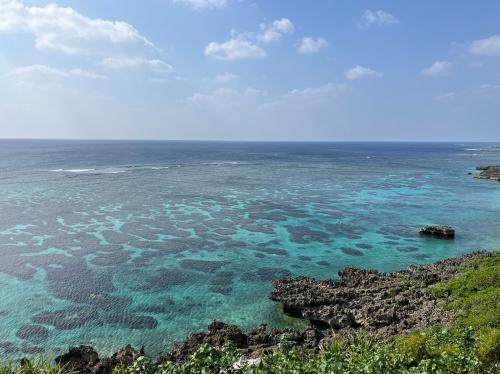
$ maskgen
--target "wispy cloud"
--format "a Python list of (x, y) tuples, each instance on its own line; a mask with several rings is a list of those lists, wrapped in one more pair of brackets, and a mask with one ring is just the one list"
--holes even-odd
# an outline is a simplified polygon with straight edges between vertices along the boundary
[(170, 73), (173, 69), (173, 67), (167, 63), (158, 59), (131, 58), (107, 58), (100, 62), (100, 65), (104, 66), (107, 68), (116, 70), (129, 69), (145, 69), (150, 70), (154, 72), (161, 73)]
[(374, 11), (370, 10), (366, 10), (362, 16), (361, 24), (366, 27), (375, 26), (381, 26), (395, 24), (399, 23), (399, 21), (396, 17), (389, 13), (382, 10), (378, 10)]
[(380, 77), (384, 74), (380, 72), (369, 68), (358, 65), (346, 71), (346, 77), (351, 80), (355, 80), (363, 77), (367, 77), (371, 76)]
[(267, 55), (264, 50), (255, 44), (249, 41), (237, 39), (231, 39), (223, 43), (211, 42), (204, 50), (205, 55), (218, 59), (225, 60), (250, 59), (256, 59), (265, 58)]
[(473, 54), (477, 55), (494, 56), (500, 56), (500, 35), (494, 35), (487, 38), (477, 40), (472, 42), (469, 46), (468, 51)]
[(206, 81), (212, 82), (218, 84), (226, 84), (234, 81), (238, 79), (239, 77), (238, 75), (230, 73), (224, 73), (222, 74), (218, 74), (212, 79), (207, 79)]
[(456, 96), (456, 93), (454, 92), (449, 92), (447, 93), (442, 94), (435, 96), (434, 100), (435, 99), (437, 101), (444, 101), (452, 99)]
[(181, 3), (186, 5), (192, 8), (197, 10), (215, 8), (223, 8), (227, 5), (228, 1), (226, 0), (172, 0), (173, 3)]
[(24, 79), (29, 78), (67, 78), (74, 77), (94, 79), (105, 79), (106, 77), (100, 74), (91, 71), (80, 69), (60, 69), (52, 67), (45, 65), (30, 65), (15, 68), (8, 72), (7, 76), (20, 78)]
[(445, 76), (451, 74), (452, 68), (453, 67), (452, 63), (445, 61), (435, 61), (430, 67), (424, 68), (421, 72), (421, 74), (432, 77)]
[(301, 101), (306, 100), (308, 101), (311, 100), (315, 101), (328, 99), (332, 97), (337, 95), (346, 90), (347, 86), (343, 84), (329, 83), (316, 87), (310, 87), (302, 89), (295, 89), (288, 92), (282, 96), (282, 99), (289, 100), (297, 100)]
[(308, 37), (303, 37), (301, 40), (299, 45), (297, 49), (299, 53), (304, 54), (310, 54), (319, 52), (322, 49), (327, 47), (328, 46), (328, 42), (323, 38), (319, 37), (315, 39), (316, 38)]

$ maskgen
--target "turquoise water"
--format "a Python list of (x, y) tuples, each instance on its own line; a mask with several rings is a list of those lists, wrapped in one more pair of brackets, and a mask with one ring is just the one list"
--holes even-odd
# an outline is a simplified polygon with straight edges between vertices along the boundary
[[(500, 164), (500, 145), (492, 144), (325, 143), (90, 142), (70, 141), (0, 141), (0, 354), (16, 357), (41, 353), (53, 356), (66, 350), (69, 344), (90, 344), (106, 355), (126, 344), (145, 345), (148, 354), (155, 356), (192, 332), (203, 330), (215, 318), (247, 328), (264, 322), (274, 326), (301, 325), (301, 322), (284, 317), (277, 306), (267, 299), (272, 279), (298, 274), (331, 279), (343, 266), (357, 266), (389, 271), (467, 253), (479, 249), (496, 249), (500, 240), (500, 183), (476, 180), (469, 174), (479, 164)], [(449, 224), (457, 228), (457, 238), (452, 241), (424, 238), (416, 233), (424, 224)]]

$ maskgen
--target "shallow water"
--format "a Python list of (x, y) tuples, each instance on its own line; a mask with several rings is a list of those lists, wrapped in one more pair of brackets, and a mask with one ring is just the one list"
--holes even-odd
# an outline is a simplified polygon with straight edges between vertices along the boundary
[[(327, 143), (124, 142), (42, 141), (0, 141), (0, 354), (15, 357), (43, 353), (52, 356), (75, 344), (90, 344), (106, 355), (126, 344), (145, 345), (147, 353), (155, 356), (192, 332), (204, 329), (215, 318), (247, 328), (262, 323), (280, 326), (302, 323), (282, 316), (277, 306), (267, 299), (272, 279), (299, 274), (331, 279), (344, 265), (366, 267), (387, 271), (464, 254), (476, 249), (496, 249), (500, 240), (500, 183), (476, 180), (467, 174), (480, 164), (500, 164), (500, 144)], [(451, 224), (459, 234), (452, 242), (418, 236), (418, 227), (425, 224)]]

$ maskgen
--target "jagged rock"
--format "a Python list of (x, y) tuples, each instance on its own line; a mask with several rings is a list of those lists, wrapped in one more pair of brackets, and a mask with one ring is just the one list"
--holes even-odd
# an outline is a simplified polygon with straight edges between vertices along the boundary
[(270, 295), (270, 299), (282, 303), (284, 313), (308, 319), (314, 326), (325, 327), (347, 333), (354, 332), (361, 328), (377, 337), (384, 338), (394, 335), (404, 334), (415, 328), (423, 328), (433, 325), (448, 325), (453, 317), (452, 312), (441, 309), (436, 297), (428, 291), (428, 287), (451, 278), (457, 273), (458, 267), (464, 265), (472, 259), (487, 255), (483, 252), (477, 252), (469, 255), (428, 265), (412, 266), (405, 270), (389, 273), (352, 268), (346, 268), (339, 272), (339, 281), (329, 280), (320, 281), (306, 277), (278, 280), (273, 282), (274, 289)]
[(475, 176), (475, 178), (480, 179), (489, 179), (493, 180), (500, 181), (500, 165), (495, 165), (497, 166), (480, 166), (475, 169), (479, 171), (480, 171), (479, 175)]
[(312, 328), (302, 332), (291, 329), (267, 329), (266, 325), (262, 325), (245, 333), (236, 326), (223, 323), (219, 321), (214, 321), (208, 328), (207, 332), (192, 334), (182, 343), (164, 357), (160, 358), (160, 362), (168, 361), (181, 362), (185, 360), (198, 349), (201, 345), (206, 344), (213, 346), (221, 346), (228, 342), (231, 342), (244, 353), (251, 356), (258, 356), (278, 345), (282, 337), (285, 337), (291, 344), (306, 348), (317, 349), (319, 343), (324, 336), (321, 332)]
[(94, 351), (93, 347), (82, 345), (78, 347), (73, 347), (69, 349), (69, 352), (55, 358), (55, 362), (59, 365), (64, 367), (67, 371), (85, 374), (92, 373), (92, 367), (99, 362), (99, 358), (97, 352)]
[(127, 367), (132, 365), (139, 357), (144, 356), (144, 351), (142, 347), (140, 351), (135, 350), (129, 344), (114, 354), (109, 358), (105, 358), (100, 360), (98, 355), (91, 346), (83, 346), (70, 348), (68, 352), (55, 358), (55, 362), (69, 372), (81, 374), (111, 374), (114, 368), (118, 366), (122, 366)]
[(421, 228), (419, 232), (421, 235), (425, 235), (443, 239), (453, 239), (455, 236), (455, 231), (452, 227), (448, 226), (426, 226), (422, 228)]

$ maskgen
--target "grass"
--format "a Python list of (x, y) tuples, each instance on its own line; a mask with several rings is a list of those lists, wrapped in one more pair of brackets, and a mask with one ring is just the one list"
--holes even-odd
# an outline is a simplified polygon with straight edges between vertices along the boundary
[(433, 290), (435, 294), (445, 300), (443, 304), (445, 308), (457, 311), (459, 314), (455, 321), (456, 324), (462, 326), (472, 326), (479, 329), (486, 328), (498, 329), (500, 326), (500, 252), (494, 252), (489, 256), (472, 261), (470, 265), (462, 270), (459, 275), (453, 278), (449, 281), (440, 285)]

